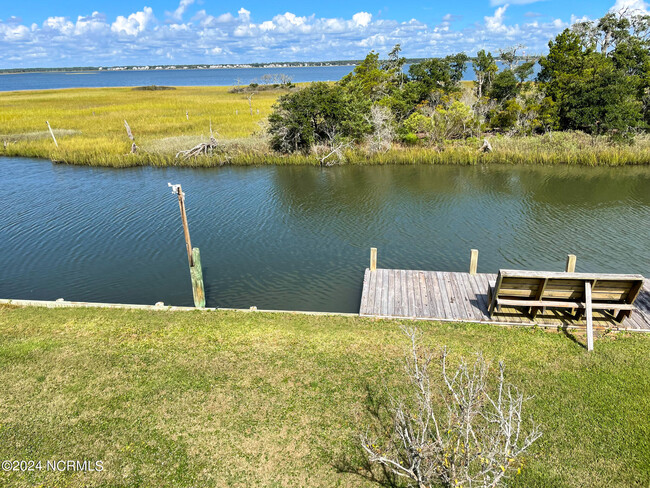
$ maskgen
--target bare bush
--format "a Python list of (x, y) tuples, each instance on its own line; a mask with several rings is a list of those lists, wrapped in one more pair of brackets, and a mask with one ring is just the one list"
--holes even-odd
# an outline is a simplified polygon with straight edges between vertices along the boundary
[(365, 118), (372, 127), (373, 132), (366, 137), (367, 147), (371, 153), (385, 152), (390, 149), (395, 138), (394, 119), (392, 112), (386, 107), (378, 105), (371, 106), (370, 114)]
[(418, 345), (420, 334), (416, 328), (402, 328), (410, 340), (411, 346), (405, 360), (406, 383), (405, 388), (408, 393), (400, 398), (391, 395), (388, 409), (392, 425), (378, 426), (379, 434), (373, 438), (367, 433), (361, 436), (361, 444), (368, 457), (369, 462), (378, 464), (397, 476), (406, 478), (417, 488), (440, 486), (494, 487), (502, 485), (512, 473), (520, 470), (523, 463), (523, 455), (542, 434), (534, 424), (528, 426), (522, 415), (522, 408), (526, 399), (515, 387), (505, 382), (504, 365), (500, 361), (497, 380), (491, 382), (489, 365), (479, 353), (471, 363), (462, 359), (456, 369), (450, 369), (446, 347), (438, 357)]

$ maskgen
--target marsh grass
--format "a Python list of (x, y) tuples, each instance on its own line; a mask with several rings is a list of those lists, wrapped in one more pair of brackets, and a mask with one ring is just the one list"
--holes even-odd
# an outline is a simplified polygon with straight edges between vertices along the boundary
[[(402, 357), (409, 346), (396, 321), (283, 314), (220, 312), (154, 312), (123, 310), (16, 308), (0, 306), (0, 459), (103, 459), (105, 469), (102, 473), (0, 472), (0, 486), (130, 487), (279, 486), (377, 486), (368, 482), (358, 435), (370, 421), (371, 400), (381, 400), (385, 387), (394, 388), (403, 381)], [(626, 334), (598, 336), (595, 354), (585, 352), (583, 336), (528, 328), (507, 328), (485, 325), (422, 322), (417, 324), (424, 334), (423, 344), (434, 349), (448, 345), (452, 364), (481, 350), (489, 361), (506, 361), (506, 379), (533, 397), (527, 404), (526, 415), (531, 415), (544, 433), (527, 458), (521, 475), (512, 480), (510, 486), (619, 487), (650, 485), (650, 379), (650, 336)]]
[[(288, 165), (318, 165), (320, 160), (313, 154), (278, 155), (270, 150), (263, 128), (274, 102), (287, 89), (273, 89), (256, 92), (252, 98), (253, 114), (249, 110), (248, 93), (232, 93), (228, 87), (177, 87), (173, 90), (119, 88), (78, 89), (10, 92), (0, 94), (0, 154), (44, 158), (67, 164), (122, 167), (144, 165), (209, 167), (223, 164), (223, 156), (203, 157), (180, 162), (173, 157), (177, 152), (206, 141), (209, 136), (210, 124), (227, 151), (230, 164), (247, 165), (269, 164)], [(462, 141), (451, 141), (440, 147), (410, 146), (395, 146), (387, 153), (371, 153), (362, 146), (346, 152), (346, 162), (351, 164), (551, 164), (604, 165), (650, 164), (650, 135), (639, 135), (633, 145), (616, 145), (601, 137), (595, 138), (581, 133), (570, 132), (520, 137), (488, 136), (495, 151), (486, 154), (478, 151), (482, 141), (475, 138)], [(125, 118), (130, 125), (140, 151), (134, 155), (130, 154), (131, 144), (123, 125)], [(46, 119), (50, 122), (59, 141), (59, 149), (55, 148), (45, 125)]]

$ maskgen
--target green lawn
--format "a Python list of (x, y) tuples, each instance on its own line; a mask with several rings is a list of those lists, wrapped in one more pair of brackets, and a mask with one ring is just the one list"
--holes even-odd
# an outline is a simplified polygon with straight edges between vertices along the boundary
[[(76, 487), (81, 486), (242, 486), (373, 486), (362, 467), (357, 435), (369, 424), (366, 397), (399, 380), (407, 342), (396, 322), (354, 318), (231, 312), (158, 312), (98, 309), (57, 309), (0, 307), (0, 460), (103, 460), (104, 470), (92, 473), (0, 472), (0, 486)], [(507, 378), (533, 397), (526, 410), (541, 425), (544, 435), (531, 451), (522, 474), (511, 482), (516, 486), (650, 486), (650, 335), (622, 334), (598, 337), (593, 355), (586, 352), (583, 337), (529, 328), (506, 328), (483, 325), (420, 322), (426, 343), (435, 348), (447, 345), (455, 359), (481, 350), (490, 361), (505, 360)]]

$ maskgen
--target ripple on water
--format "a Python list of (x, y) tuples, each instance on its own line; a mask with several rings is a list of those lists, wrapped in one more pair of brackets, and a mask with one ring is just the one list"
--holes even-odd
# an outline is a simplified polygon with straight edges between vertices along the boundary
[(381, 167), (301, 168), (265, 167), (195, 170), (138, 168), (123, 170), (63, 166), (23, 159), (1, 158), (6, 203), (0, 209), (0, 297), (47, 299), (59, 298), (115, 302), (192, 304), (190, 281), (177, 201), (167, 186), (167, 181), (183, 184), (193, 245), (201, 248), (207, 300), (211, 306), (340, 311), (357, 311), (369, 246), (379, 247), (379, 266), (409, 269), (466, 270), (471, 247), (480, 249), (479, 272), (493, 272), (502, 267), (562, 270), (567, 252), (577, 254), (580, 271), (650, 273), (650, 168), (577, 168), (459, 167)]

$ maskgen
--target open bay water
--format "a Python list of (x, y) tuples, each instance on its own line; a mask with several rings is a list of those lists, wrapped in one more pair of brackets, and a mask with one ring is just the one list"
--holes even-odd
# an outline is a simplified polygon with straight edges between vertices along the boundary
[(90, 87), (111, 87), (156, 85), (171, 86), (224, 86), (247, 85), (253, 82), (262, 83), (262, 76), (267, 74), (274, 75), (284, 74), (290, 76), (294, 83), (316, 81), (337, 81), (353, 70), (354, 66), (330, 66), (324, 67), (249, 68), (156, 70), (94, 71), (66, 72), (36, 72), (0, 74), (0, 92), (6, 91), (54, 89)]
[(479, 248), (479, 272), (495, 272), (500, 268), (563, 271), (567, 253), (577, 254), (577, 271), (650, 274), (650, 167), (407, 166), (279, 167), (229, 167), (210, 169), (148, 168), (119, 169), (57, 165), (37, 159), (0, 157), (3, 197), (0, 209), (0, 298), (95, 301), (125, 303), (192, 305), (191, 286), (178, 203), (166, 183), (181, 183), (184, 188), (192, 242), (201, 252), (208, 306), (351, 312), (358, 311), (364, 269), (368, 266), (370, 246), (379, 247), (378, 267), (452, 271), (468, 270), (470, 248)]
[[(157, 85), (170, 86), (224, 86), (247, 85), (253, 82), (262, 84), (263, 75), (289, 75), (294, 83), (320, 81), (338, 81), (353, 70), (355, 66), (310, 66), (308, 67), (259, 68), (195, 69), (161, 70), (92, 71), (70, 72), (37, 72), (0, 74), (0, 92), (7, 91), (95, 87), (112, 87)], [(469, 62), (462, 79), (475, 81), (475, 75)], [(502, 70), (504, 65), (497, 63)], [(409, 64), (403, 70), (408, 71)], [(539, 65), (535, 66), (538, 72)]]

